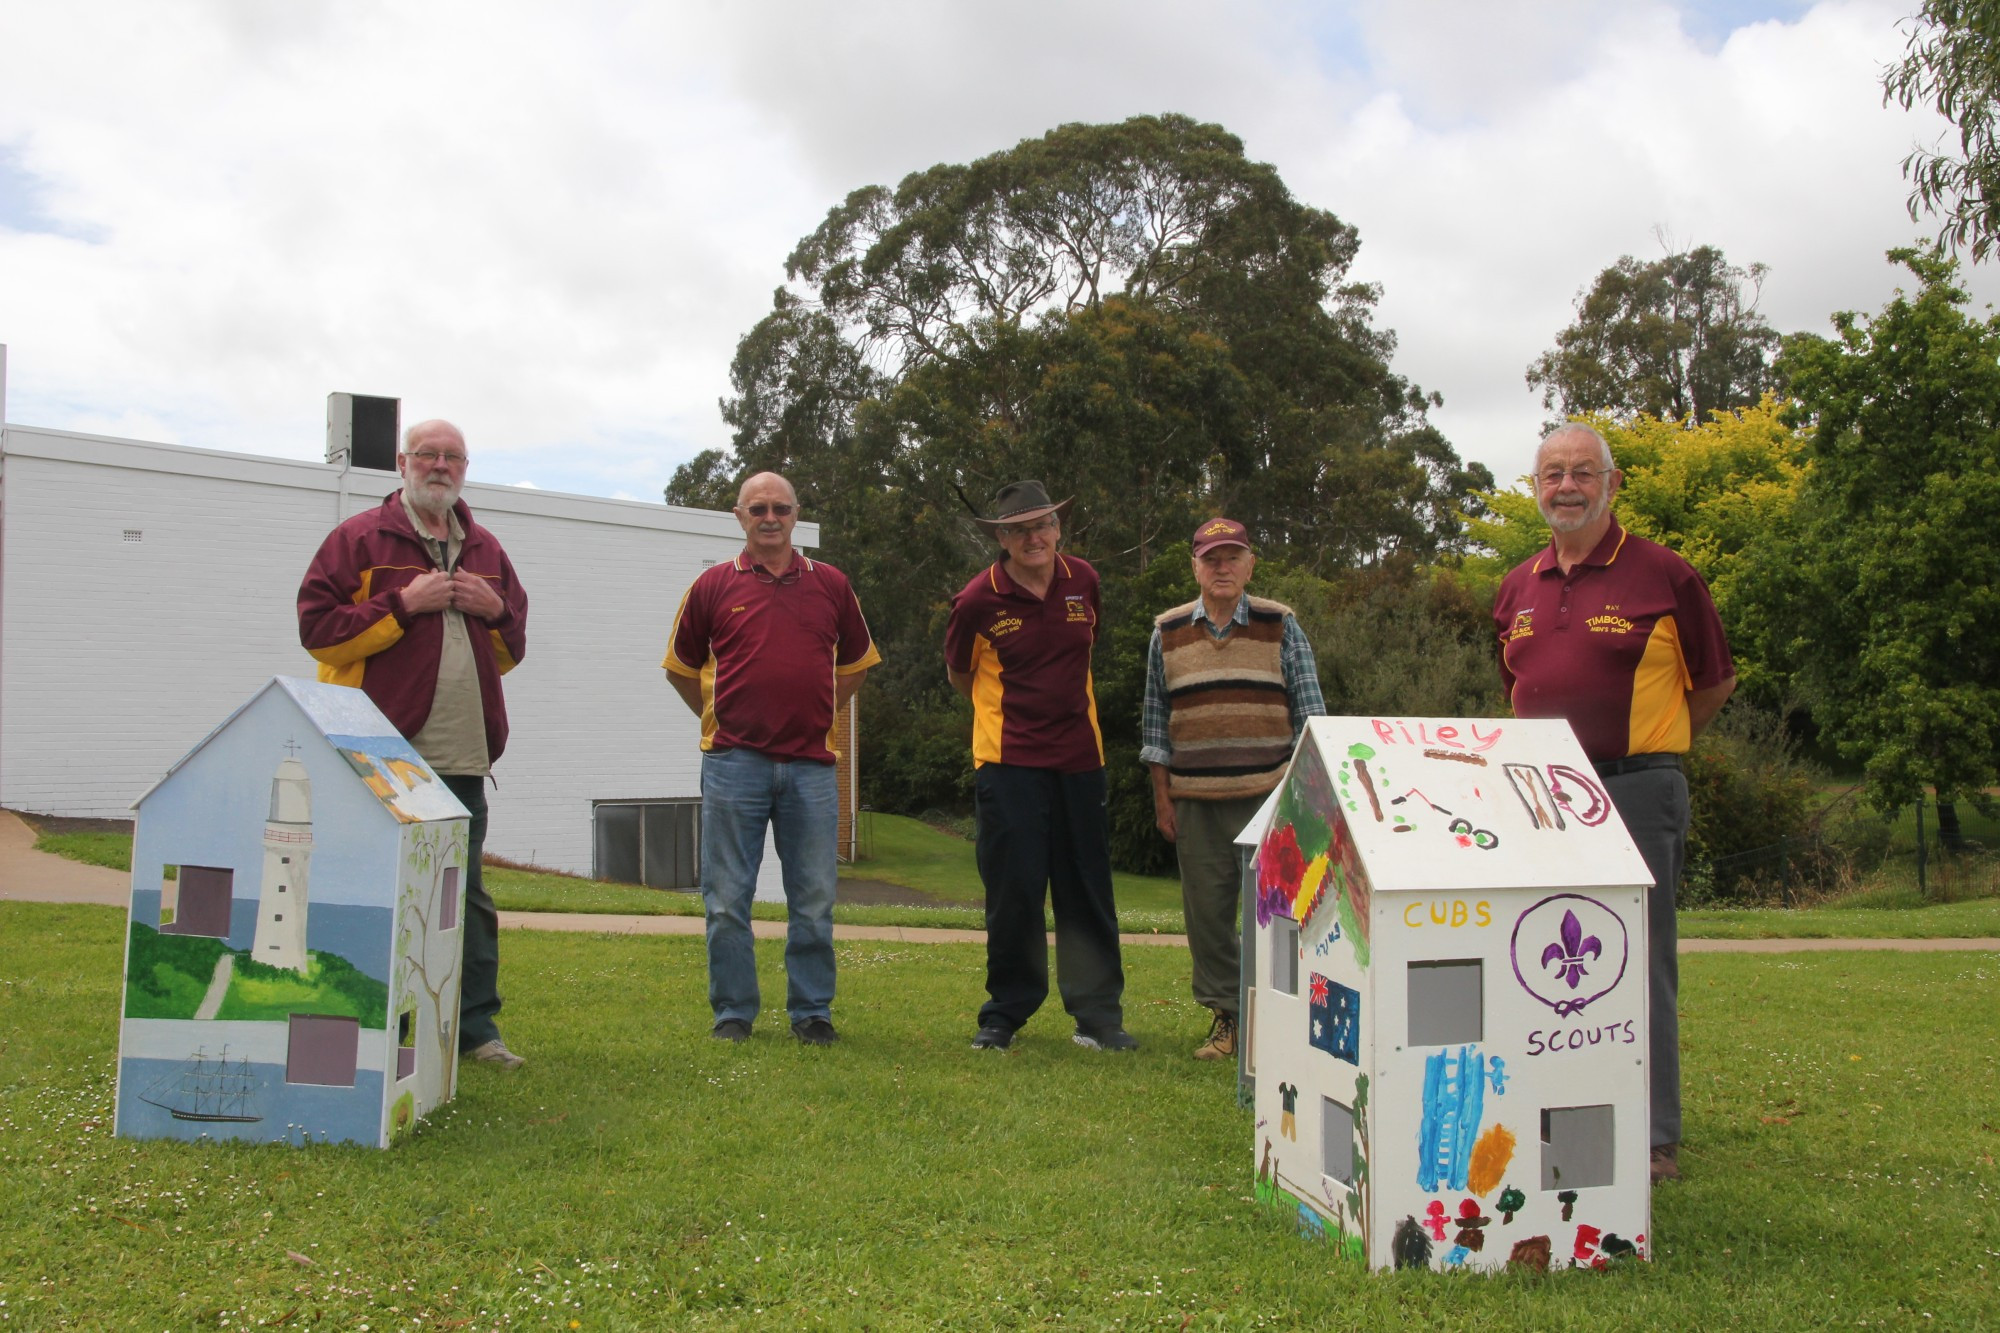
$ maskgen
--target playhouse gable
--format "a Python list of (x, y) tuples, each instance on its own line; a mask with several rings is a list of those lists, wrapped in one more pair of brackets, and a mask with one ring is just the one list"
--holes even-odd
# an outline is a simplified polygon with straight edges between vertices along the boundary
[(1256, 905), (1246, 1036), (1248, 1070), (1255, 1079), (1257, 1196), (1298, 1215), (1300, 1228), (1373, 1267), (1592, 1264), (1646, 1252), (1650, 1193), (1647, 1175), (1645, 865), (1566, 722), (1550, 720), (1314, 718), (1301, 738), (1281, 787), (1242, 840), (1253, 844)]
[(383, 1146), (451, 1092), (454, 1081), (461, 910), (469, 816), (449, 790), (359, 690), (277, 677), (266, 685), (179, 761), (137, 802), (116, 1131), (129, 1137), (334, 1138)]

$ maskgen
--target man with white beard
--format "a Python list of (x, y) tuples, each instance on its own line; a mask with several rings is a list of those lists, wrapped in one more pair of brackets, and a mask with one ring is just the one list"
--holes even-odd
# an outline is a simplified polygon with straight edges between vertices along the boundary
[(320, 664), (319, 680), (363, 689), (471, 814), (465, 883), (459, 1048), (461, 1054), (511, 1070), (525, 1063), (499, 1036), (497, 911), (483, 886), (480, 864), (488, 815), (483, 784), (506, 744), (508, 725), (500, 679), (524, 657), (527, 598), (502, 547), (459, 497), (469, 461), (462, 433), (447, 421), (431, 420), (409, 427), (396, 463), (405, 483), (379, 506), (339, 524), (319, 548), (300, 588), (297, 607), (302, 644)]
[(1540, 510), (1551, 531), (1551, 545), (1505, 577), (1493, 610), (1501, 647), (1501, 672), (1516, 717), (1568, 719), (1656, 881), (1648, 900), (1652, 1178), (1677, 1180), (1681, 1122), (1677, 1005), (1678, 986), (1676, 896), (1685, 854), (1689, 795), (1680, 757), (1721, 708), (1737, 683), (1726, 639), (1703, 577), (1677, 553), (1624, 530), (1609, 510), (1623, 480), (1604, 438), (1587, 424), (1570, 423), (1549, 434), (1538, 447), (1534, 478)]

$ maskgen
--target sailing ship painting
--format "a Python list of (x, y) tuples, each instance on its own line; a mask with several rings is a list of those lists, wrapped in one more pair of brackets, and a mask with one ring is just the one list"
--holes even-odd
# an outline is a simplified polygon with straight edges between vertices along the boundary
[(176, 1120), (215, 1123), (257, 1123), (263, 1118), (255, 1103), (260, 1081), (251, 1071), (248, 1058), (237, 1059), (232, 1068), (226, 1044), (217, 1058), (209, 1059), (201, 1047), (176, 1069), (168, 1071), (139, 1094), (140, 1100), (165, 1110)]

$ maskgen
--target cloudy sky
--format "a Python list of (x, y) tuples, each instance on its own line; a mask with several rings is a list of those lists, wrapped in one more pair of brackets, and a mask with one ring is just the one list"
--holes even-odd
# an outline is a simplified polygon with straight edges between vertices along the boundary
[[(1381, 284), (1380, 322), (1399, 334), (1398, 371), (1445, 397), (1436, 419), (1460, 451), (1510, 478), (1525, 469), (1543, 409), (1521, 373), (1570, 318), (1577, 291), (1618, 257), (1714, 243), (1736, 262), (1770, 264), (1760, 306), (1780, 330), (1822, 329), (1834, 309), (1876, 309), (1898, 282), (1882, 251), (1915, 240), (1899, 161), (1940, 122), (1882, 108), (1878, 72), (1901, 53), (1903, 0), (1341, 0), (1334, 2), (744, 0), (364, 3), (328, 0), (8, 0), (0, 6), (0, 343), (7, 344), (7, 421), (282, 456), (321, 456), (326, 393), (344, 390), (402, 397), (405, 421), (444, 414), (467, 429), (477, 479), (654, 500), (677, 463), (728, 438), (716, 409), (736, 340), (766, 311), (786, 254), (846, 192), (943, 161), (966, 161), (1065, 123), (1173, 111), (1226, 125), (1300, 197), (1359, 226), (1358, 277)], [(1983, 270), (1971, 284), (1982, 301), (2000, 290)]]

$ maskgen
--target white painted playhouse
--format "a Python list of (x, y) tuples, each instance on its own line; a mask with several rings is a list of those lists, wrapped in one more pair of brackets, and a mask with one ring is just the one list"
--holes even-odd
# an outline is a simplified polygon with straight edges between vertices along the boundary
[(1652, 878), (1567, 723), (1563, 720), (1314, 718), (1301, 738), (1285, 779), (1240, 840), (1255, 845), (1253, 939), (1246, 941), (1245, 1071), (1254, 1087), (1256, 1196), (1297, 1216), (1301, 1229), (1372, 1268), (1592, 1267), (1650, 1252), (1645, 894)]
[(454, 1093), (468, 816), (463, 807), (361, 690), (278, 676), (255, 693), (137, 801), (115, 1120), (119, 1137), (347, 1142), (386, 1148)]

